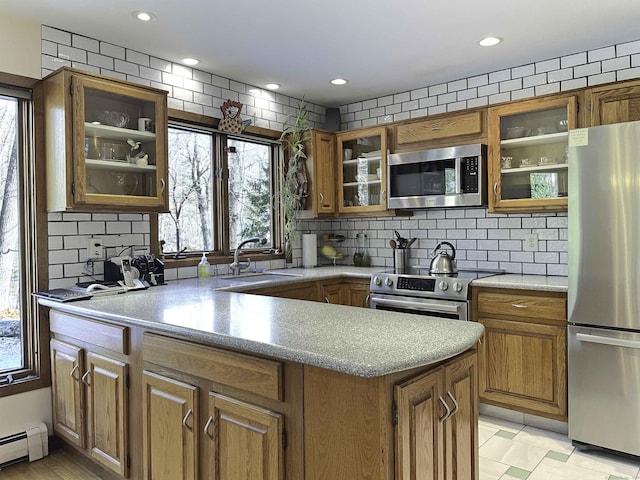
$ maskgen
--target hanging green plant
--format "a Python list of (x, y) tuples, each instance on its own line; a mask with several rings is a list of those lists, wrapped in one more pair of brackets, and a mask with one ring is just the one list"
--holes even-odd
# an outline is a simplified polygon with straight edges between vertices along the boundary
[(305, 208), (307, 199), (309, 195), (306, 162), (305, 143), (311, 139), (311, 127), (308, 120), (309, 114), (304, 98), (298, 105), (296, 112), (288, 117), (283, 124), (283, 129), (280, 140), (285, 149), (285, 154), (289, 156), (286, 168), (285, 183), (280, 193), (282, 209), (284, 217), (284, 229), (286, 245), (286, 255), (290, 258), (292, 245), (296, 237), (296, 230), (298, 217), (297, 213)]

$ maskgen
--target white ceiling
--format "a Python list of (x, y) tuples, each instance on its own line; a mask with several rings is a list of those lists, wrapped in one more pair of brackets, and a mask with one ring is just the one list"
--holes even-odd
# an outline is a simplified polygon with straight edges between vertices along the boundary
[[(565, 55), (640, 39), (640, 0), (365, 0), (93, 0), (10, 0), (1, 3), (3, 15), (19, 16), (47, 25), (112, 43), (175, 62), (187, 56), (200, 59), (199, 69), (258, 87), (270, 82), (281, 83), (280, 93), (327, 106), (334, 106), (405, 91)], [(504, 37), (504, 43), (492, 48), (477, 47), (477, 41), (490, 34)], [(154, 22), (143, 24), (132, 17), (132, 11), (148, 9), (158, 17)], [(329, 80), (336, 77), (348, 78), (349, 83), (342, 87), (330, 85)]]

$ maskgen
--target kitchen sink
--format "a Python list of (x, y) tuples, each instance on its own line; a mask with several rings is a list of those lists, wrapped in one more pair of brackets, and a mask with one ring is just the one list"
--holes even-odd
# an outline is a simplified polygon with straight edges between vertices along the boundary
[(271, 281), (275, 280), (279, 277), (302, 277), (302, 274), (281, 272), (264, 272), (262, 273), (246, 273), (238, 275), (231, 275), (233, 274), (217, 276), (217, 278), (224, 280), (231, 281), (235, 281), (245, 283), (254, 283), (266, 281)]

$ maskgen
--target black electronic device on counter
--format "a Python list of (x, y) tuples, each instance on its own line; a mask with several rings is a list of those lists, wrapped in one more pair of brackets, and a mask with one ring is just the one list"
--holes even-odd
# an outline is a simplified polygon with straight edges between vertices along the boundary
[[(164, 263), (160, 260), (149, 253), (148, 255), (140, 255), (132, 259), (130, 263), (134, 273), (134, 277), (146, 282), (151, 286), (162, 285), (165, 283), (164, 278)], [(105, 261), (104, 266), (104, 271), (105, 281), (116, 282), (120, 280), (124, 281), (124, 276), (122, 270), (121, 258), (113, 258)]]

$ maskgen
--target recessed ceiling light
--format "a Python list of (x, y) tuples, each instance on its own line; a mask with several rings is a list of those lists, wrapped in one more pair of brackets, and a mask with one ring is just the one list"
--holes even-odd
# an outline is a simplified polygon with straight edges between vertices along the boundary
[(479, 41), (478, 44), (485, 47), (492, 46), (496, 45), (502, 42), (504, 40), (500, 37), (490, 36)]
[(148, 22), (152, 21), (156, 19), (156, 17), (153, 13), (149, 12), (141, 11), (137, 11), (132, 13), (133, 17), (137, 19), (144, 22)]
[(348, 83), (348, 80), (341, 78), (332, 79), (330, 83), (334, 85), (344, 85)]
[(199, 62), (199, 60), (194, 58), (184, 58), (180, 61), (184, 64), (189, 66), (193, 66), (198, 64)]
[(280, 84), (274, 83), (269, 83), (265, 85), (265, 89), (266, 88), (269, 90), (276, 90), (280, 88), (281, 86)]

